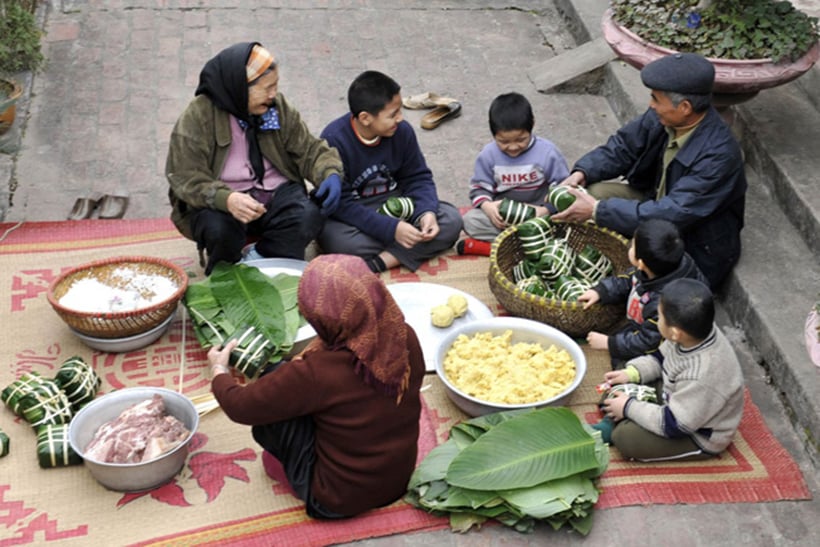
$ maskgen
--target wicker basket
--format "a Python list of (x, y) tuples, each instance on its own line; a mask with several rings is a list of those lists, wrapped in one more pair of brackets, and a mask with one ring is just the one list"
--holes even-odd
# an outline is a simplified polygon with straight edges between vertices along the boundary
[[(525, 257), (514, 225), (503, 231), (493, 242), (490, 256), (489, 285), (497, 299), (510, 314), (539, 321), (552, 326), (573, 337), (585, 337), (589, 331), (609, 332), (624, 321), (625, 314), (623, 305), (607, 305), (597, 304), (585, 311), (578, 302), (556, 300), (535, 295), (516, 288), (512, 273), (513, 267)], [(612, 262), (614, 272), (626, 271), (630, 266), (627, 254), (628, 240), (615, 232), (587, 223), (554, 223), (555, 235), (561, 237), (568, 233), (567, 241), (572, 248), (580, 252), (588, 243), (596, 248)]]
[[(175, 311), (179, 301), (186, 291), (188, 280), (187, 274), (178, 266), (163, 258), (141, 257), (117, 257), (93, 262), (70, 269), (59, 276), (52, 284), (47, 294), (49, 303), (68, 326), (81, 334), (94, 337), (111, 339), (128, 337), (143, 333), (159, 325)], [(70, 309), (58, 303), (75, 281), (88, 278), (95, 278), (102, 282), (115, 270), (125, 266), (140, 274), (164, 276), (174, 281), (178, 288), (172, 295), (163, 301), (150, 306), (133, 310), (116, 312), (89, 312)]]

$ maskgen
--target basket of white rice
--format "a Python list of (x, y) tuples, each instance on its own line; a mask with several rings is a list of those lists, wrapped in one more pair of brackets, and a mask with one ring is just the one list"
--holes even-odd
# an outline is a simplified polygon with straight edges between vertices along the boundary
[(187, 287), (188, 276), (179, 266), (165, 259), (144, 256), (132, 257), (127, 256), (110, 258), (89, 263), (70, 269), (59, 276), (51, 285), (47, 294), (48, 301), (56, 312), (70, 328), (84, 335), (100, 338), (122, 338), (144, 333), (158, 326), (174, 312)]

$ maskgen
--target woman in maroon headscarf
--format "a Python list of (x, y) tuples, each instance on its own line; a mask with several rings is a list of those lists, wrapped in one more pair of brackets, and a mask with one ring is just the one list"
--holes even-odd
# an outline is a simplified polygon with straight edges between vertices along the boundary
[(351, 516), (395, 501), (405, 493), (408, 481), (415, 467), (421, 405), (419, 391), (425, 370), (422, 352), (416, 335), (380, 278), (359, 257), (330, 254), (317, 257), (307, 265), (298, 288), (299, 310), (318, 334), (301, 355), (244, 386), (235, 382), (226, 365), (233, 344), (209, 350), (208, 356), (213, 377), (212, 388), (218, 402), (231, 420), (252, 426), (253, 437), (265, 450), (263, 458), (269, 468), (272, 456), (281, 463), (290, 486), (305, 503), (308, 515), (319, 518), (339, 518)]

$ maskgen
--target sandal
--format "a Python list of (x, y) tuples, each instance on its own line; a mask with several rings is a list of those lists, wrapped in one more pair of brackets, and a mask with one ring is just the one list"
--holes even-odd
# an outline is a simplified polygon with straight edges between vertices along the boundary
[(99, 205), (103, 198), (103, 194), (99, 192), (94, 192), (86, 197), (77, 198), (70, 213), (67, 218), (69, 220), (81, 220), (90, 218)]
[(403, 98), (402, 103), (405, 108), (412, 109), (426, 109), (441, 106), (445, 106), (456, 101), (456, 99), (440, 96), (432, 92), (427, 92)]
[(99, 216), (100, 219), (120, 219), (125, 215), (129, 202), (129, 196), (125, 194), (116, 195), (108, 194), (103, 197), (100, 207)]
[(456, 101), (454, 101), (444, 106), (439, 106), (427, 114), (424, 115), (421, 120), (421, 128), (429, 130), (434, 129), (448, 119), (457, 117), (461, 114), (462, 104)]

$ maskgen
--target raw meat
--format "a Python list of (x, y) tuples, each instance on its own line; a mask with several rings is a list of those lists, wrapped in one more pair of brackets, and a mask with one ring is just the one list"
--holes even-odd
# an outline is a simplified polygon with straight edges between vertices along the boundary
[(159, 395), (155, 395), (150, 399), (136, 404), (123, 411), (116, 419), (102, 425), (97, 431), (85, 451), (83, 457), (99, 462), (112, 463), (137, 463), (150, 461), (171, 450), (186, 439), (190, 432), (180, 420), (166, 413), (163, 398)]

